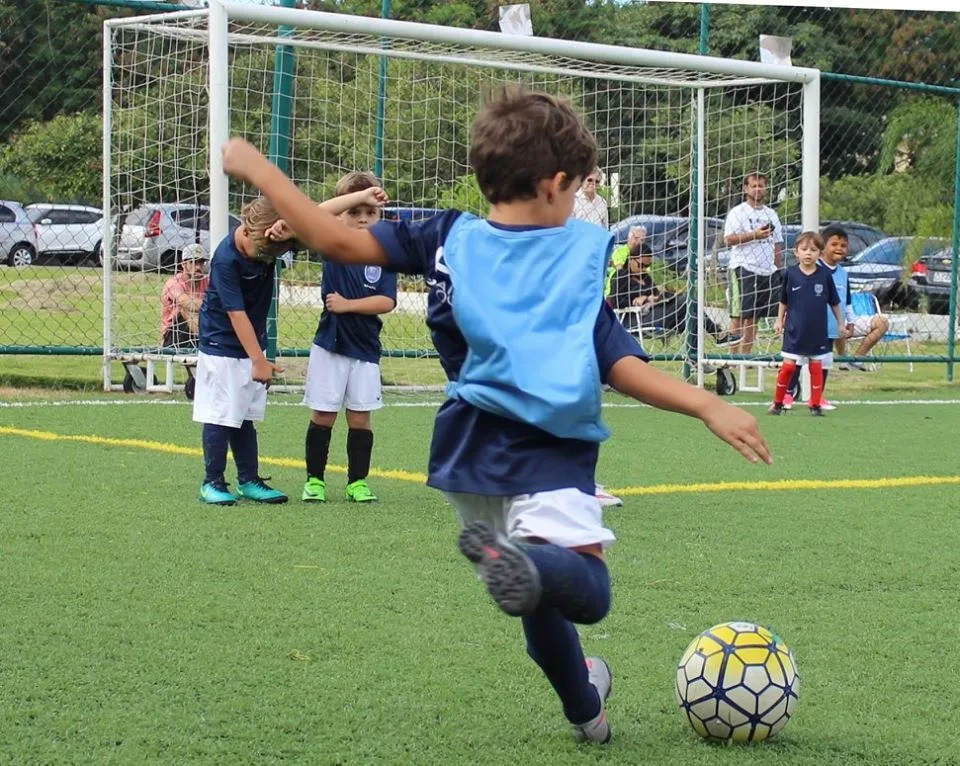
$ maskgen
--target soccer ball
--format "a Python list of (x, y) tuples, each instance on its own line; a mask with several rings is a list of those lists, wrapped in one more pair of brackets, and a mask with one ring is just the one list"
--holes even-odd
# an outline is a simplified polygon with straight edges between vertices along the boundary
[(784, 727), (794, 712), (799, 696), (799, 677), (793, 654), (779, 637), (767, 628), (749, 622), (729, 622), (711, 627), (694, 639), (683, 654), (676, 671), (676, 695), (682, 714), (699, 735), (709, 740), (727, 742), (759, 742), (774, 736)]

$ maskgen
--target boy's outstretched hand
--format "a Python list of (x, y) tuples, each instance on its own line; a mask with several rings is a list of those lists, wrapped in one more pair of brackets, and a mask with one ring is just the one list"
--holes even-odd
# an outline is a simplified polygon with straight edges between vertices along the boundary
[(241, 138), (232, 138), (222, 147), (222, 163), (224, 172), (239, 180), (250, 182), (252, 174), (259, 165), (267, 161), (260, 151), (247, 141)]
[(718, 437), (732, 446), (753, 464), (762, 461), (767, 464), (772, 464), (773, 460), (766, 442), (759, 430), (756, 418), (743, 410), (718, 399), (707, 410), (701, 417), (707, 428)]

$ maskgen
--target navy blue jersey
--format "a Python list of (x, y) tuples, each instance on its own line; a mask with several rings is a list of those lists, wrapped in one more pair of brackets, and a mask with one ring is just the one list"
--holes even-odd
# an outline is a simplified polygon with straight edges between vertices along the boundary
[[(378, 363), (381, 353), (380, 333), (383, 323), (379, 316), (355, 313), (334, 314), (323, 309), (313, 343), (330, 352), (362, 361)], [(323, 268), (322, 295), (324, 302), (330, 293), (337, 293), (346, 299), (359, 299), (381, 295), (389, 298), (396, 304), (397, 284), (396, 274), (376, 266), (346, 265), (326, 261)]]
[(827, 312), (830, 307), (839, 305), (840, 301), (830, 270), (818, 263), (815, 271), (811, 275), (804, 274), (797, 265), (787, 269), (781, 285), (780, 302), (787, 306), (783, 345), (784, 352), (805, 356), (812, 356), (828, 353), (832, 346), (828, 336)]
[(210, 355), (243, 358), (247, 355), (234, 331), (227, 312), (244, 311), (250, 320), (261, 348), (267, 349), (267, 319), (275, 285), (275, 264), (248, 259), (236, 248), (233, 230), (229, 235), (218, 245), (211, 260), (209, 286), (205, 294), (199, 317), (199, 351)]
[[(599, 443), (556, 437), (527, 423), (492, 414), (455, 397), (445, 401), (437, 414), (430, 454), (428, 485), (441, 490), (503, 496), (573, 487), (593, 495)], [(390, 270), (424, 275), (428, 289), (427, 323), (442, 366), (449, 380), (456, 380), (467, 353), (467, 345), (453, 318), (453, 287), (443, 259), (443, 245), (459, 211), (447, 211), (431, 219), (416, 223), (378, 223), (370, 229), (386, 253)], [(602, 381), (619, 359), (629, 356), (647, 359), (637, 341), (623, 328), (605, 302), (600, 304), (594, 332), (594, 342)], [(527, 230), (539, 227), (513, 227)]]

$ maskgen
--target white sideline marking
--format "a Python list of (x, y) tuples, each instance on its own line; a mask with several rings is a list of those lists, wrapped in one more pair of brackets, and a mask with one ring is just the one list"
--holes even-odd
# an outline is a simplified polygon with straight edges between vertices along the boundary
[[(14, 409), (87, 406), (192, 406), (191, 402), (184, 400), (145, 398), (130, 399), (46, 400), (16, 401), (0, 401), (0, 409)], [(846, 406), (889, 406), (912, 405), (960, 405), (960, 398), (947, 399), (877, 400), (831, 400), (831, 403)], [(420, 402), (387, 402), (385, 407), (408, 408), (438, 408), (443, 401), (422, 401)], [(602, 407), (612, 409), (625, 409), (648, 408), (646, 404), (626, 402), (624, 403), (604, 403)], [(267, 401), (270, 407), (306, 407), (301, 402)], [(769, 407), (769, 402), (765, 401), (737, 402), (738, 407)]]

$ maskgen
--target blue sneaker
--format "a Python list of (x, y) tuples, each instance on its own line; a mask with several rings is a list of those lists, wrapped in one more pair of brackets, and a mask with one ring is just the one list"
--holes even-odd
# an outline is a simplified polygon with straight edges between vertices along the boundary
[(234, 494), (229, 491), (227, 485), (223, 482), (206, 482), (201, 485), (200, 496), (201, 501), (208, 504), (226, 506), (235, 505), (238, 499)]
[(274, 504), (280, 504), (285, 503), (289, 500), (286, 494), (272, 488), (266, 484), (263, 478), (257, 477), (256, 479), (248, 482), (238, 484), (238, 492), (240, 497), (261, 503)]

